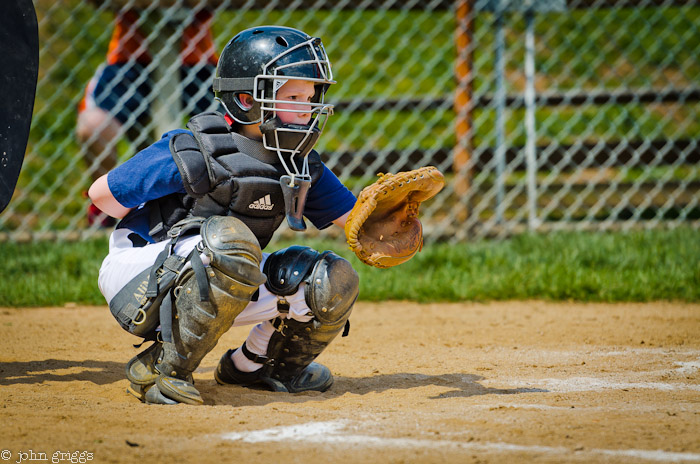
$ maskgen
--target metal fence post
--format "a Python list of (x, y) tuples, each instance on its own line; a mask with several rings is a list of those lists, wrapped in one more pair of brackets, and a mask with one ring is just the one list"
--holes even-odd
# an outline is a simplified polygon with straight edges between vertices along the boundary
[(535, 50), (534, 27), (534, 13), (531, 9), (525, 12), (526, 27), (525, 69), (526, 79), (525, 97), (526, 113), (525, 122), (527, 134), (526, 143), (527, 198), (528, 220), (528, 229), (533, 230), (539, 226), (539, 220), (537, 216), (537, 164), (536, 141), (537, 137), (535, 123)]

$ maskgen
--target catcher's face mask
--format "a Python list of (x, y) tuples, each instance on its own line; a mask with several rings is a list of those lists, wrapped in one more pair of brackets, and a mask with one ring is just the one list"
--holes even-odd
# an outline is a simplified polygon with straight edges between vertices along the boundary
[[(216, 96), (231, 117), (241, 125), (260, 124), (263, 145), (267, 149), (276, 152), (287, 174), (280, 179), (287, 209), (287, 219), (292, 230), (305, 230), (305, 225), (302, 218), (303, 208), (311, 179), (307, 156), (318, 140), (332, 111), (333, 106), (324, 102), (325, 94), (330, 85), (334, 83), (330, 63), (320, 38), (315, 38), (295, 29), (278, 26), (262, 26), (245, 30), (234, 37), (226, 46), (220, 56), (213, 88)], [(305, 98), (301, 101), (282, 100), (278, 96), (278, 90), (287, 83), (296, 80), (307, 81), (313, 84), (314, 92), (310, 102)], [(251, 95), (253, 99), (253, 106), (242, 104), (241, 94)], [(309, 115), (302, 118), (286, 117), (300, 114)]]
[[(334, 83), (330, 63), (320, 38), (311, 37), (300, 31), (282, 27), (266, 26), (247, 30), (237, 35), (222, 51), (213, 87), (217, 98), (235, 121), (245, 125), (259, 123), (265, 148), (277, 153), (286, 171), (294, 182), (296, 178), (309, 179), (309, 172), (306, 157), (317, 141), (332, 111), (333, 106), (324, 102), (325, 94), (330, 85)], [(314, 84), (314, 94), (310, 101), (289, 102), (278, 98), (278, 90), (288, 82), (294, 80), (308, 81)], [(284, 113), (308, 113), (312, 116), (303, 124), (285, 123), (278, 117)], [(244, 105), (240, 98), (241, 93), (253, 96), (253, 106)]]
[[(281, 162), (288, 175), (282, 177), (280, 181), (285, 201), (287, 222), (292, 230), (301, 231), (306, 229), (302, 214), (311, 181), (307, 156), (318, 140), (332, 111), (333, 106), (324, 103), (325, 90), (333, 83), (330, 65), (319, 38), (311, 38), (279, 55), (263, 66), (263, 74), (255, 76), (253, 96), (256, 102), (260, 104), (262, 142), (266, 149), (276, 151)], [(277, 95), (282, 87), (294, 80), (311, 82), (315, 91), (310, 101), (282, 99)], [(308, 55), (307, 59), (284, 64), (287, 58), (301, 51), (302, 55)]]
[[(256, 76), (254, 82), (253, 98), (260, 106), (261, 131), (265, 148), (277, 152), (280, 159), (293, 184), (298, 179), (310, 179), (307, 156), (318, 140), (332, 111), (333, 106), (324, 102), (325, 91), (333, 83), (331, 67), (320, 40), (316, 37), (310, 39), (283, 52), (264, 65), (262, 74)], [(278, 93), (283, 86), (294, 79), (313, 83), (315, 92), (310, 101), (292, 101), (278, 99)], [(309, 120), (304, 124), (283, 122), (283, 120), (295, 120), (294, 115), (310, 114)], [(294, 55), (301, 56), (301, 60), (290, 60)], [(284, 112), (290, 115), (284, 118)]]

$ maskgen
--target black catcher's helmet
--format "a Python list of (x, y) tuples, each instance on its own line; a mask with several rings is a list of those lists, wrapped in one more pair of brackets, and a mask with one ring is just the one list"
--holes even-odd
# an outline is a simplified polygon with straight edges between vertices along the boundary
[[(275, 77), (294, 78), (316, 82), (316, 94), (312, 102), (319, 106), (323, 106), (323, 97), (329, 85), (335, 83), (332, 79), (331, 66), (320, 38), (313, 38), (301, 31), (287, 27), (275, 26), (261, 26), (242, 31), (230, 40), (221, 52), (213, 85), (216, 98), (221, 101), (229, 115), (238, 123), (249, 124), (265, 122), (262, 114), (263, 110), (272, 110), (276, 90)], [(241, 92), (254, 96), (255, 103), (252, 108), (246, 108), (237, 97)]]

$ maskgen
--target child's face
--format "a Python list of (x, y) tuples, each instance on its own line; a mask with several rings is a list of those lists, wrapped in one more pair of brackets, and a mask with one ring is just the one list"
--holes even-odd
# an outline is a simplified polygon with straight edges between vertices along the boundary
[[(296, 80), (288, 80), (277, 92), (276, 99), (293, 102), (299, 102), (310, 103), (315, 93), (314, 83), (310, 81)], [(282, 122), (286, 124), (297, 124), (304, 125), (308, 124), (311, 118), (311, 106), (307, 105), (276, 103), (276, 108), (280, 110), (295, 110), (298, 112), (278, 111), (277, 115)]]
[[(300, 102), (310, 102), (315, 93), (314, 83), (310, 81), (296, 80), (289, 80), (277, 90), (276, 100)], [(284, 124), (297, 124), (304, 125), (308, 124), (311, 118), (311, 106), (307, 105), (276, 103), (276, 108), (281, 109), (300, 110), (304, 112), (294, 112), (282, 111), (278, 112), (279, 118)], [(260, 124), (244, 125), (241, 129), (242, 134), (251, 139), (259, 140), (263, 137), (259, 128)], [(243, 106), (250, 109), (254, 103), (253, 96), (246, 94), (240, 94), (239, 97)]]

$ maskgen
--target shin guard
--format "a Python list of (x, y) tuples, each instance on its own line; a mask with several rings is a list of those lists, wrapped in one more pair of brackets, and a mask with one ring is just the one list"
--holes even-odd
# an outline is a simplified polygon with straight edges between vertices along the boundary
[(294, 392), (309, 390), (326, 390), (333, 382), (332, 376), (327, 368), (312, 362), (347, 325), (352, 308), (359, 293), (359, 277), (348, 261), (329, 251), (319, 253), (307, 247), (294, 246), (269, 255), (264, 270), (268, 277), (267, 288), (279, 296), (291, 295), (297, 291), (301, 283), (305, 283), (304, 292), (306, 302), (314, 317), (310, 322), (300, 322), (293, 319), (276, 318), (273, 324), (276, 329), (269, 342), (266, 356), (254, 361), (263, 363), (260, 373), (261, 379), (275, 390)]
[[(243, 222), (233, 217), (212, 216), (204, 222), (201, 229), (202, 242), (192, 255), (192, 269), (183, 273), (174, 290), (174, 302), (170, 322), (170, 334), (163, 330), (163, 345), (155, 365), (159, 374), (156, 384), (163, 395), (179, 402), (201, 405), (202, 400), (192, 383), (192, 374), (206, 354), (212, 350), (220, 338), (232, 325), (235, 318), (246, 307), (256, 289), (267, 280), (260, 270), (262, 255), (256, 238)], [(200, 251), (210, 259), (210, 265), (204, 268), (199, 257)], [(168, 323), (161, 318), (162, 326), (169, 327)]]

